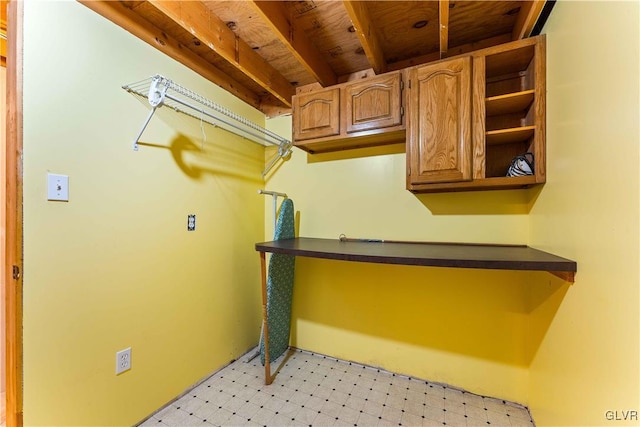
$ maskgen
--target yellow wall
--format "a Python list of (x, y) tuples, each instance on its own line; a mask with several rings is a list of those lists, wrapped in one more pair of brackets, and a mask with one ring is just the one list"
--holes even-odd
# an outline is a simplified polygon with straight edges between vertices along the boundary
[(639, 158), (640, 2), (568, 2), (562, 1), (557, 3), (545, 27), (548, 38), (547, 68), (548, 180), (530, 214), (530, 241), (532, 245), (575, 259), (579, 263), (576, 283), (567, 289), (557, 286), (547, 291), (555, 294), (548, 298), (534, 297), (536, 309), (532, 311), (532, 333), (541, 339), (531, 365), (531, 382), (530, 403), (537, 425), (638, 425), (638, 418), (629, 422), (606, 420), (606, 411), (623, 411), (640, 410), (639, 293)]
[[(638, 95), (638, 3), (558, 2), (548, 23), (548, 182), (541, 191), (504, 191), (414, 196), (404, 189), (405, 156), (394, 147), (312, 157), (299, 150), (268, 179), (267, 188), (288, 193), (299, 212), (299, 235), (336, 239), (341, 232), (353, 237), (470, 242), (525, 243), (578, 260), (577, 284), (571, 286), (545, 273), (423, 268), (297, 259), (292, 345), (530, 404), (537, 425), (606, 424), (605, 410), (640, 409), (638, 389), (639, 238)], [(206, 375), (256, 343), (259, 329), (259, 263), (252, 244), (273, 235), (271, 201), (257, 196), (264, 149), (220, 131), (209, 130), (203, 142), (198, 126), (167, 111), (154, 118), (142, 139), (155, 145), (133, 152), (129, 146), (148, 110), (119, 86), (160, 72), (261, 123), (262, 115), (77, 3), (59, 2), (25, 2), (24, 255), (24, 395), (25, 425), (126, 425), (138, 421)], [(46, 202), (46, 172), (70, 174), (70, 203)], [(113, 373), (115, 351), (133, 346), (133, 370), (117, 377)], [(290, 136), (290, 117), (267, 120), (268, 127)], [(198, 214), (198, 231), (186, 233), (186, 215)], [(51, 32), (50, 22), (65, 22)]]
[[(413, 196), (404, 189), (405, 155), (373, 150), (359, 152), (378, 155), (360, 158), (347, 154), (308, 156), (300, 150), (267, 181), (270, 189), (289, 193), (300, 212), (300, 236), (336, 238), (341, 232), (350, 236), (397, 239), (525, 243), (578, 261), (577, 282), (572, 286), (544, 272), (535, 274), (371, 265), (299, 258), (297, 264), (292, 345), (387, 368), (528, 404), (538, 425), (604, 425), (607, 415), (622, 418), (623, 411), (640, 410), (639, 376), (639, 240), (638, 129), (639, 2), (558, 2), (545, 29), (548, 34), (548, 135), (548, 183), (542, 188), (521, 192), (488, 192)], [(266, 122), (281, 133), (290, 135), (290, 117)], [(265, 226), (267, 240), (271, 234), (271, 215), (267, 212)]]
[[(298, 258), (296, 266), (296, 287), (294, 292), (292, 345), (462, 387), (475, 392), (527, 402), (529, 357), (525, 340), (528, 314), (528, 288), (525, 274), (506, 271), (460, 270), (364, 264)], [(349, 158), (354, 152), (311, 156), (295, 148), (292, 158), (281, 166), (266, 182), (269, 189), (285, 192), (292, 198), (299, 215), (299, 234), (308, 237), (338, 238), (341, 233), (354, 237), (441, 241), (526, 243), (528, 234), (527, 214), (532, 195), (526, 192), (509, 191), (439, 194), (416, 196), (405, 190), (405, 155), (392, 146), (391, 150), (380, 149), (360, 151), (355, 154), (379, 154), (358, 158)], [(290, 117), (267, 120), (267, 126), (285, 135), (290, 135)], [(272, 237), (271, 200), (266, 200), (265, 239)]]
[[(135, 153), (130, 147), (149, 109), (120, 87), (159, 72), (260, 123), (264, 116), (76, 2), (25, 2), (24, 131), (24, 425), (130, 425), (147, 416), (207, 374), (236, 358), (257, 342), (260, 326), (259, 259), (253, 245), (264, 237), (264, 201), (255, 193), (263, 185), (264, 148), (219, 130), (209, 130), (204, 143), (198, 125), (167, 111), (154, 118), (141, 139), (158, 147), (144, 146)], [(46, 201), (46, 172), (70, 175), (70, 202)], [(131, 345), (133, 370), (115, 376), (115, 352)], [(187, 214), (197, 214), (197, 232), (186, 232)]]

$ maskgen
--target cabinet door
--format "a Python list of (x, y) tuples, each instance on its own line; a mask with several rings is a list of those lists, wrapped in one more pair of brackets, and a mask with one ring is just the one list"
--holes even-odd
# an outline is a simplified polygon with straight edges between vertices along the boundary
[(445, 182), (467, 181), (472, 179), (471, 142), (471, 57), (466, 57), (412, 69), (410, 76), (410, 116), (408, 146), (407, 154), (409, 171), (408, 184), (419, 184)]
[(402, 123), (401, 106), (401, 79), (400, 72), (368, 79), (345, 86), (345, 92), (346, 104), (345, 108), (346, 116), (346, 133), (383, 128), (398, 125)]
[(294, 140), (303, 140), (338, 135), (340, 131), (339, 111), (340, 107), (339, 88), (330, 89), (304, 94), (296, 95), (293, 100), (294, 118), (293, 130), (294, 136)]

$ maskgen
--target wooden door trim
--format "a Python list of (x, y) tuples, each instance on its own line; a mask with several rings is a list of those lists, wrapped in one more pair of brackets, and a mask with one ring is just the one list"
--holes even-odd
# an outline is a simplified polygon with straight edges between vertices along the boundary
[[(6, 209), (5, 230), (5, 255), (6, 352), (6, 427), (22, 426), (23, 422), (22, 393), (23, 363), (22, 354), (22, 272), (23, 267), (22, 200), (23, 191), (22, 184), (23, 113), (23, 1), (11, 0), (8, 5), (7, 92), (6, 160), (5, 205)], [(14, 265), (20, 270), (14, 279)]]

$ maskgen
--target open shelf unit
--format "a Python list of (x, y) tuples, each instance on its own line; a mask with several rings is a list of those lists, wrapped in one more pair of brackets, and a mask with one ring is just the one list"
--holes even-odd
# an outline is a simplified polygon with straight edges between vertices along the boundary
[(541, 183), (545, 181), (544, 166), (544, 123), (545, 119), (544, 100), (544, 39), (525, 39), (517, 45), (505, 50), (498, 49), (486, 51), (484, 55), (476, 57), (474, 65), (478, 65), (478, 71), (483, 70), (484, 84), (477, 90), (483, 97), (484, 119), (475, 123), (484, 127), (481, 137), (485, 141), (475, 141), (485, 153), (484, 175), (476, 178), (490, 178), (505, 177), (513, 157), (529, 152), (533, 154), (535, 167), (534, 183)]

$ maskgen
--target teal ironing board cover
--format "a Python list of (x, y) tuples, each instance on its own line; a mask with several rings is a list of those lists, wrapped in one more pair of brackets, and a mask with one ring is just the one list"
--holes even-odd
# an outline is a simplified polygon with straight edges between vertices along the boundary
[[(267, 276), (267, 319), (269, 335), (269, 360), (273, 361), (283, 354), (289, 346), (291, 310), (294, 278), (295, 256), (280, 254), (271, 254)], [(288, 239), (295, 238), (294, 221), (294, 206), (291, 199), (285, 199), (281, 204), (274, 236), (274, 240)], [(265, 358), (264, 339), (260, 339), (260, 349), (261, 363), (265, 365)]]

